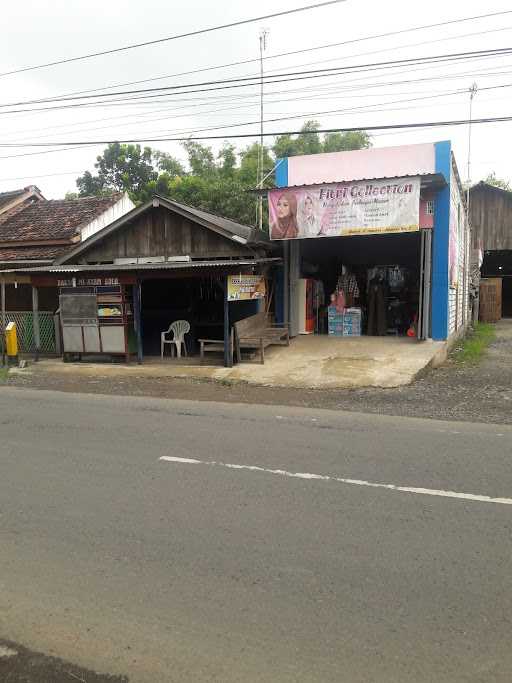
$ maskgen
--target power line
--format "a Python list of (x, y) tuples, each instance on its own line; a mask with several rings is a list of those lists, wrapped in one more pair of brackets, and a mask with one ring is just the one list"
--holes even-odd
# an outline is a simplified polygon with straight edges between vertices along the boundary
[[(119, 140), (115, 139), (87, 141), (32, 143), (15, 144), (11, 143), (0, 143), (0, 147), (44, 147), (77, 146), (84, 147), (89, 146), (106, 145), (114, 143), (125, 144), (151, 143), (158, 142), (181, 142), (207, 140), (257, 138), (260, 132), (244, 133), (212, 136), (182, 137), (140, 138), (134, 138)], [(470, 119), (457, 119), (455, 120), (398, 124), (389, 124), (365, 126), (326, 128), (313, 131), (310, 133), (319, 133), (354, 132), (359, 131), (409, 129), (466, 125)], [(507, 122), (512, 121), (512, 115), (501, 117), (488, 117), (471, 120), (473, 124)], [(302, 130), (291, 130), (293, 131), (264, 132), (263, 137), (273, 137), (285, 135), (303, 135), (308, 133)]]
[(0, 77), (39, 69), (62, 64), (74, 62), (135, 49), (139, 48), (203, 34), (256, 22), (320, 8), (331, 5), (348, 1), (346, 0), (328, 0), (321, 3), (278, 12), (207, 28), (144, 42), (92, 53), (75, 57), (67, 58), (46, 63), (24, 67), (11, 71), (0, 73)]
[[(330, 43), (319, 46), (270, 55), (263, 58), (265, 61), (282, 57), (295, 55), (325, 49), (347, 45), (370, 40), (389, 37), (406, 33), (413, 32), (455, 24), (478, 20), (503, 15), (512, 14), (512, 10), (505, 10), (496, 12), (479, 15), (430, 24), (412, 27), (404, 29), (361, 37), (336, 43)], [(132, 85), (188, 75), (214, 70), (258, 62), (258, 58), (254, 58), (207, 67), (156, 77), (134, 81), (120, 83), (102, 87), (79, 91), (65, 93), (57, 97), (83, 94)]]
[[(335, 86), (335, 89), (338, 94), (334, 97), (342, 97), (341, 92), (349, 91), (353, 93), (364, 88), (365, 94), (369, 88), (379, 88), (387, 86), (393, 86), (437, 80), (453, 80), (468, 76), (472, 76), (478, 73), (483, 76), (510, 75), (510, 71), (486, 72), (483, 70), (472, 70), (470, 73), (466, 72), (457, 72), (454, 74), (447, 74), (423, 78), (407, 79), (407, 80), (372, 83), (363, 85), (349, 86)], [(302, 88), (298, 89), (289, 89), (278, 91), (270, 91), (271, 95), (291, 94), (295, 92), (303, 92)], [(320, 88), (317, 87), (313, 89), (321, 93), (329, 93), (333, 88), (324, 86)], [(173, 109), (163, 108), (137, 115), (144, 116), (161, 111), (173, 111)], [(360, 84), (362, 80), (367, 80), (367, 76), (362, 78), (352, 79), (346, 83), (351, 83)], [(247, 94), (245, 95), (239, 94), (235, 99), (235, 101), (245, 98), (255, 96)], [(325, 100), (325, 95), (315, 95), (317, 96), (301, 97), (301, 100), (306, 99), (315, 99), (322, 96)], [(419, 69), (410, 69), (402, 73), (410, 73), (413, 71), (424, 70), (425, 66)], [(216, 102), (220, 101), (218, 95), (216, 98), (201, 98)], [(46, 129), (67, 127), (63, 123), (62, 125), (49, 127)], [(125, 118), (131, 116), (138, 116), (131, 113), (120, 118)], [(232, 96), (220, 98), (233, 101)], [(198, 104), (194, 106), (205, 106), (206, 102)], [(360, 97), (364, 95), (356, 95), (352, 94), (351, 97)], [(293, 98), (285, 101), (295, 101)], [(193, 98), (192, 103), (198, 100)], [(24, 131), (15, 131), (23, 134)], [(113, 117), (114, 120), (119, 117)], [(420, 94), (418, 93), (409, 93), (412, 94)], [(395, 93), (399, 95), (403, 93)], [(98, 121), (104, 119), (96, 119)]]
[(0, 178), (0, 182), (11, 182), (20, 180), (24, 180), (34, 178), (44, 178), (60, 176), (73, 175), (79, 175), (84, 171), (75, 171), (71, 172), (63, 172), (47, 174), (32, 174), (28, 176), (17, 177), (5, 178)]
[[(140, 114), (129, 114), (108, 119), (102, 118), (74, 124), (63, 124), (23, 131), (10, 131), (10, 134), (26, 134), (63, 128), (68, 128), (101, 121), (117, 121), (121, 118), (131, 118), (132, 120), (122, 123), (117, 123), (115, 127), (132, 125), (134, 123), (141, 125), (158, 121), (164, 121), (172, 119), (188, 118), (192, 115), (203, 116), (243, 109), (252, 109), (256, 107), (258, 100), (253, 100), (236, 106), (220, 107), (204, 111), (194, 112), (187, 111), (187, 107), (166, 108)], [(426, 95), (421, 91), (409, 91), (394, 93), (380, 93), (378, 97), (386, 97), (400, 95), (424, 95), (421, 99), (443, 96), (454, 94), (466, 93), (465, 87), (464, 89), (436, 92)], [(300, 97), (301, 102), (313, 100), (328, 100), (347, 99), (347, 94), (334, 95), (322, 92), (319, 94)], [(140, 120), (139, 119), (155, 113), (168, 112), (175, 112), (185, 109), (184, 113)], [(91, 131), (108, 129), (112, 124), (93, 127), (83, 127), (76, 131), (81, 133)], [(295, 97), (284, 99), (280, 98), (266, 100), (271, 104), (297, 101)], [(350, 99), (368, 97), (367, 93), (349, 95)], [(378, 102), (359, 106), (365, 108), (378, 106)], [(273, 95), (286, 94), (293, 90), (269, 93)], [(189, 106), (203, 107), (207, 106), (207, 102)], [(44, 133), (34, 137), (39, 138), (48, 137), (49, 133)], [(66, 135), (68, 130), (61, 133), (57, 132), (56, 135)], [(492, 86), (496, 88), (501, 86)]]
[[(413, 66), (419, 64), (430, 64), (505, 56), (512, 54), (512, 47), (444, 54), (361, 64), (268, 75), (264, 77), (269, 84), (325, 77), (347, 73), (354, 73), (396, 68), (402, 66)], [(114, 95), (143, 95), (143, 97), (124, 98), (129, 100), (148, 99), (175, 94), (179, 95), (254, 86), (258, 84), (258, 77), (251, 76), (231, 79), (136, 90), (119, 92)], [(88, 106), (89, 102), (76, 102), (72, 104), (49, 107), (26, 109), (14, 109), (0, 112), (0, 114), (7, 114), (27, 112), (47, 111)], [(39, 103), (44, 103), (45, 99), (1, 104), (0, 107), (16, 106), (24, 104)], [(107, 96), (103, 95), (91, 95), (84, 98), (62, 98), (62, 101), (97, 98)], [(100, 104), (124, 102), (123, 98), (103, 101)], [(190, 90), (180, 90), (187, 87), (196, 89)], [(203, 86), (215, 86), (210, 89)]]

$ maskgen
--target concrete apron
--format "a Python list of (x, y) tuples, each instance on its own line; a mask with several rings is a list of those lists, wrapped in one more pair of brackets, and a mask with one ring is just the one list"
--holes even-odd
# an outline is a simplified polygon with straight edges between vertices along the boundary
[[(105, 363), (64, 363), (59, 360), (43, 360), (38, 364), (41, 370), (76, 377), (84, 376), (101, 378), (116, 377), (160, 377), (191, 378), (235, 383), (244, 382), (255, 385), (282, 387), (323, 389), (377, 387), (388, 388), (409, 384), (427, 367), (440, 365), (445, 361), (447, 354), (447, 343), (431, 341), (419, 342), (413, 339), (393, 337), (372, 337), (342, 338), (308, 335), (291, 340), (290, 347), (275, 346), (265, 349), (265, 365), (260, 364), (257, 356), (251, 361), (245, 362), (230, 369), (211, 364), (193, 364), (196, 359), (189, 359), (181, 363), (175, 361), (147, 358), (143, 365), (132, 364), (128, 365)], [(31, 365), (25, 373), (33, 371), (35, 365)], [(218, 362), (208, 358), (209, 363)]]

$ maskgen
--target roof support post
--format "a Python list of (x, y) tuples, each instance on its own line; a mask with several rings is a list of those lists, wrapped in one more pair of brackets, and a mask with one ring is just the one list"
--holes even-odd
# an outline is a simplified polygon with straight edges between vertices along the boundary
[(142, 330), (141, 313), (141, 288), (140, 281), (138, 280), (133, 286), (133, 299), (134, 321), (137, 343), (137, 358), (138, 364), (142, 364), (143, 358)]
[(228, 276), (225, 276), (224, 283), (224, 367), (232, 367), (233, 363), (231, 344), (231, 342), (229, 312), (228, 289)]
[(6, 300), (5, 281), (2, 280), (0, 284), (1, 290), (1, 323), (2, 327), (1, 331), (2, 343), (2, 365), (5, 365), (5, 338), (6, 316)]
[(40, 333), (39, 314), (38, 291), (37, 287), (32, 286), (32, 297), (33, 319), (33, 333), (35, 350), (34, 357), (35, 361), (39, 361), (40, 349)]

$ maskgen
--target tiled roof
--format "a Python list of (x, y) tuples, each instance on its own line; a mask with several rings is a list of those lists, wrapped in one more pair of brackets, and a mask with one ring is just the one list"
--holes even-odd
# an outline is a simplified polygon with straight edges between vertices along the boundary
[(0, 263), (5, 262), (28, 261), (32, 261), (47, 260), (52, 261), (71, 247), (63, 246), (8, 247), (0, 248)]
[(36, 202), (13, 214), (4, 216), (0, 215), (0, 242), (17, 241), (37, 242), (42, 240), (65, 239), (71, 239), (76, 235), (80, 227), (89, 223), (121, 199), (123, 193), (116, 193), (109, 197), (90, 197), (68, 200), (49, 200)]

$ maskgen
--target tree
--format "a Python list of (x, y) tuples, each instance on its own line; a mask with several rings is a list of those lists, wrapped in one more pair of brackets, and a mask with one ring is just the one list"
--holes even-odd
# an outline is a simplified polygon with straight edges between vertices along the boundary
[(189, 165), (193, 175), (202, 176), (215, 174), (217, 169), (214, 156), (211, 147), (206, 146), (194, 141), (188, 141), (183, 143), (183, 146), (187, 152)]
[(347, 151), (367, 148), (371, 146), (370, 137), (365, 131), (348, 131), (350, 132), (342, 133), (338, 132), (325, 134), (323, 141), (323, 152), (332, 152)]
[[(259, 159), (261, 148), (260, 143), (254, 143), (240, 152), (240, 166), (238, 174), (240, 181), (248, 188), (256, 188), (259, 180), (258, 174), (259, 166)], [(263, 146), (263, 177), (268, 176), (264, 183), (265, 188), (273, 186), (272, 170), (276, 164), (267, 147)]]
[(98, 156), (94, 167), (99, 170), (96, 176), (87, 171), (76, 181), (80, 196), (111, 194), (114, 191), (128, 192), (134, 201), (138, 201), (140, 197), (149, 182), (157, 179), (158, 174), (154, 169), (152, 161), (152, 150), (148, 147), (141, 149), (140, 145), (122, 144), (116, 142), (109, 144), (102, 155)]
[(230, 178), (234, 175), (237, 163), (236, 147), (233, 144), (225, 143), (218, 154), (219, 171), (220, 175), (226, 178)]
[(487, 177), (484, 180), (484, 182), (491, 185), (508, 191), (512, 191), (512, 186), (510, 181), (504, 180), (496, 177), (495, 171), (489, 173)]
[(369, 135), (364, 131), (355, 131), (328, 133), (321, 138), (318, 132), (319, 124), (315, 121), (307, 121), (302, 127), (300, 132), (296, 137), (286, 134), (277, 137), (273, 147), (273, 152), (277, 158), (307, 154), (314, 154), (324, 152), (331, 152), (344, 151), (368, 148), (371, 144)]
[[(249, 191), (256, 188), (260, 179), (260, 154), (263, 160), (263, 187), (272, 187), (274, 183), (273, 173), (277, 158), (296, 155), (364, 148), (370, 146), (370, 137), (363, 131), (333, 133), (322, 136), (318, 133), (319, 123), (311, 120), (304, 123), (298, 135), (282, 135), (277, 137), (272, 149), (255, 142), (238, 152), (233, 144), (226, 142), (216, 154), (210, 147), (193, 140), (186, 141), (183, 145), (187, 155), (187, 168), (171, 154), (146, 147), (116, 143), (109, 144), (95, 164), (96, 174), (87, 171), (76, 180), (80, 196), (107, 195), (120, 190), (128, 192), (133, 201), (140, 203), (150, 200), (154, 193), (167, 196), (177, 201), (251, 225), (256, 225), (258, 197)], [(264, 211), (264, 225), (268, 221)]]
[(182, 163), (170, 154), (156, 150), (153, 153), (153, 157), (156, 163), (158, 170), (168, 174), (170, 177), (183, 176), (187, 173)]

